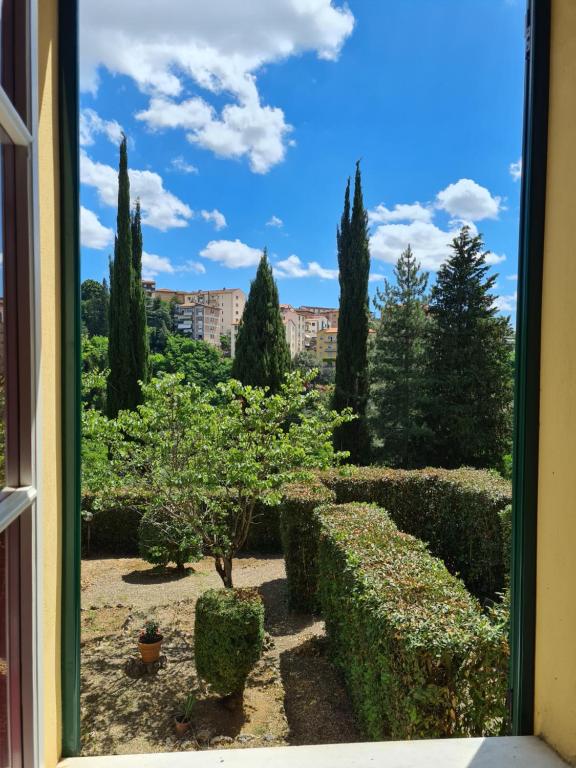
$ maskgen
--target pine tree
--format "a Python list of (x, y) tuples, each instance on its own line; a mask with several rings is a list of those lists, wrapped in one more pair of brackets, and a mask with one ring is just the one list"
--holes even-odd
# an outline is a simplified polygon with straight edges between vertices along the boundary
[(135, 408), (139, 400), (135, 395), (135, 389), (133, 385), (134, 358), (132, 349), (131, 324), (131, 314), (133, 290), (132, 239), (130, 208), (130, 189), (128, 173), (127, 146), (125, 135), (121, 141), (118, 181), (118, 199), (117, 222), (114, 255), (110, 271), (111, 280), (109, 322), (109, 359), (110, 371), (107, 384), (107, 409), (110, 417), (116, 417), (119, 410)]
[(149, 346), (147, 325), (146, 302), (144, 291), (142, 285), (142, 254), (143, 244), (141, 224), (141, 214), (140, 201), (137, 200), (134, 214), (131, 224), (132, 248), (132, 267), (133, 273), (131, 307), (131, 329), (133, 356), (133, 371), (132, 384), (134, 388), (134, 396), (139, 404), (141, 400), (141, 393), (139, 381), (146, 383), (148, 379), (148, 366)]
[(386, 465), (407, 468), (421, 466), (425, 463), (423, 444), (429, 433), (424, 421), (423, 407), (426, 376), (426, 339), (427, 321), (425, 308), (428, 273), (422, 273), (409, 245), (399, 258), (394, 269), (395, 285), (385, 281), (383, 292), (378, 289), (374, 304), (381, 314), (370, 356), (371, 368), (371, 398), (374, 414), (372, 424), (374, 431), (382, 441), (381, 457)]
[(265, 248), (255, 278), (252, 282), (248, 298), (239, 328), (231, 377), (238, 379), (245, 385), (268, 386), (272, 394), (278, 391), (291, 367), (291, 359), (279, 306), (278, 290)]
[(512, 332), (508, 318), (497, 317), (492, 290), (498, 276), (487, 276), (486, 252), (480, 235), (472, 235), (469, 227), (465, 225), (451, 244), (452, 254), (439, 271), (431, 296), (430, 313), (433, 323), (430, 336), (428, 369), (430, 389), (428, 393), (427, 422), (434, 435), (429, 462), (437, 466), (456, 467), (464, 465), (482, 468), (500, 466), (504, 454), (509, 453), (511, 425), (512, 389), (509, 373), (509, 339)]
[(366, 410), (369, 392), (367, 349), (369, 325), (368, 286), (370, 259), (366, 211), (363, 202), (359, 161), (356, 167), (353, 207), (350, 214), (350, 179), (346, 187), (343, 213), (337, 234), (340, 292), (340, 300), (338, 326), (338, 345), (333, 406), (338, 412), (349, 405), (359, 418), (338, 428), (334, 436), (335, 448), (350, 451), (350, 462), (360, 464), (368, 463), (370, 455), (370, 442), (366, 418)]

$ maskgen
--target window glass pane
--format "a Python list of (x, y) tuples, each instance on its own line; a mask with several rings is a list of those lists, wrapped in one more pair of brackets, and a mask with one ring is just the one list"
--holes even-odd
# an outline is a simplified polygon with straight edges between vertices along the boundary
[(27, 55), (27, 3), (20, 0), (0, 0), (0, 83), (26, 124), (29, 125), (29, 107), (27, 95), (27, 63), (30, 59)]

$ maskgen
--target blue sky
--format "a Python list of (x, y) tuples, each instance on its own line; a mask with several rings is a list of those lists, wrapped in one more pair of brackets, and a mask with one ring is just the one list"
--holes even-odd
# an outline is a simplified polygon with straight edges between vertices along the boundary
[(361, 158), (365, 201), (371, 220), (372, 290), (391, 272), (393, 262), (409, 241), (424, 267), (435, 271), (449, 252), (447, 244), (462, 221), (482, 231), (496, 272), (502, 310), (513, 311), (516, 286), (519, 180), (524, 60), (523, 0), (357, 0), (251, 0), (248, 5), (231, 0), (149, 0), (144, 4), (135, 0), (81, 0), (82, 148), (81, 152), (82, 278), (106, 277), (115, 223), (117, 144), (121, 128), (128, 134), (133, 196), (140, 195), (144, 213), (145, 270), (161, 287), (196, 288), (240, 287), (248, 291), (261, 248), (267, 246), (276, 270), (281, 301), (297, 304), (338, 304), (335, 239), (346, 179)]

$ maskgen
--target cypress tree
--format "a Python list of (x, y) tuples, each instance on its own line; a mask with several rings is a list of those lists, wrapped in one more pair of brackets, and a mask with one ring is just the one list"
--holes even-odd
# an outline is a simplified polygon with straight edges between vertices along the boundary
[(134, 388), (134, 396), (138, 403), (141, 402), (141, 392), (138, 381), (146, 382), (148, 378), (148, 368), (149, 346), (147, 326), (146, 301), (142, 283), (142, 254), (143, 242), (142, 238), (140, 201), (137, 200), (134, 214), (131, 224), (132, 246), (132, 267), (133, 273), (131, 307), (131, 328), (133, 359), (133, 373), (131, 381)]
[(370, 456), (370, 442), (366, 418), (366, 410), (369, 392), (368, 363), (367, 356), (369, 321), (368, 286), (370, 263), (367, 216), (363, 202), (360, 166), (358, 161), (356, 168), (353, 206), (350, 214), (350, 179), (346, 187), (343, 213), (337, 235), (340, 293), (338, 328), (338, 340), (333, 407), (339, 411), (349, 406), (359, 418), (338, 428), (334, 436), (335, 448), (350, 451), (350, 462), (360, 464), (368, 463)]
[(422, 273), (409, 245), (399, 258), (394, 269), (395, 284), (390, 284), (386, 279), (383, 292), (379, 288), (374, 303), (381, 314), (370, 358), (371, 366), (371, 398), (374, 414), (371, 425), (382, 442), (380, 454), (385, 465), (407, 468), (422, 466), (425, 462), (424, 443), (429, 434), (424, 421), (424, 399), (426, 376), (426, 335), (428, 323), (425, 308), (428, 273)]
[(431, 296), (430, 313), (432, 320), (429, 349), (429, 384), (427, 420), (434, 437), (431, 446), (430, 462), (437, 466), (456, 467), (464, 465), (482, 468), (500, 466), (504, 455), (509, 452), (511, 435), (512, 386), (509, 371), (509, 339), (512, 333), (508, 318), (497, 317), (492, 292), (497, 276), (487, 276), (486, 252), (480, 235), (473, 236), (468, 226), (464, 226), (451, 244), (452, 254), (439, 271)]
[(134, 409), (138, 403), (133, 384), (134, 358), (132, 349), (131, 324), (131, 314), (133, 290), (132, 241), (132, 233), (130, 209), (130, 189), (128, 173), (127, 148), (126, 136), (123, 136), (120, 148), (120, 155), (118, 181), (118, 203), (114, 258), (111, 264), (110, 273), (111, 280), (109, 322), (109, 359), (110, 371), (107, 384), (107, 407), (109, 416), (115, 418), (120, 409)]
[(252, 282), (238, 333), (235, 356), (232, 369), (232, 377), (238, 379), (245, 385), (268, 386), (272, 394), (278, 391), (291, 367), (290, 351), (287, 343), (285, 330), (280, 312), (278, 290), (265, 248), (255, 278)]

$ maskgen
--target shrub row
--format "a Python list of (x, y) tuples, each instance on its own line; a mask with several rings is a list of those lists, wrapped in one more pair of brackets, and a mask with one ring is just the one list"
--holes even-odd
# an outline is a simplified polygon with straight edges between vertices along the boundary
[(507, 632), (503, 625), (494, 624), (482, 612), (479, 602), (469, 594), (460, 580), (450, 574), (442, 562), (430, 554), (422, 541), (400, 531), (383, 509), (361, 504), (321, 506), (315, 513), (318, 536), (319, 599), (325, 620), (334, 662), (344, 675), (357, 716), (368, 739), (436, 738), (498, 733), (504, 721), (508, 662)]
[(470, 591), (480, 599), (492, 598), (504, 589), (508, 561), (505, 555), (505, 538), (500, 513), (511, 501), (511, 486), (491, 471), (469, 469), (447, 470), (442, 469), (398, 470), (372, 467), (335, 470), (322, 474), (321, 478), (325, 485), (336, 493), (337, 503), (360, 502), (374, 503), (386, 509), (399, 529), (428, 543), (432, 553), (441, 558), (451, 573), (460, 575)]

